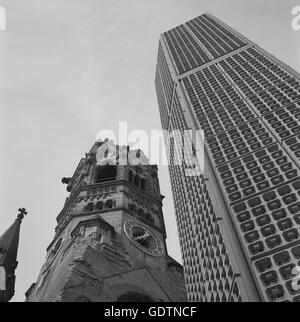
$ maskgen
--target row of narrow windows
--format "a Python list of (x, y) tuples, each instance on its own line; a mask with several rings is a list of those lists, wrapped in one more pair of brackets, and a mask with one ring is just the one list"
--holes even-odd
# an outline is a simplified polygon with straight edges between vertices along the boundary
[(96, 210), (110, 209), (114, 206), (115, 202), (114, 200), (108, 199), (107, 201), (103, 202), (104, 201), (99, 201), (95, 204), (91, 202), (87, 204), (84, 208), (84, 211), (87, 212), (98, 211)]
[(129, 171), (129, 176), (128, 178), (130, 183), (134, 184), (136, 186), (145, 191), (146, 189), (146, 180), (144, 178), (137, 174), (133, 174), (133, 173), (130, 169)]

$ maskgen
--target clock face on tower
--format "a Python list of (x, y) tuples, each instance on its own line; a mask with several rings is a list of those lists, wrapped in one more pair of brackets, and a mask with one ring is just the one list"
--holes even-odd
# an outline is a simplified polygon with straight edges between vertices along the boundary
[(150, 233), (149, 229), (137, 222), (133, 221), (127, 221), (124, 225), (124, 230), (126, 234), (127, 237), (139, 248), (145, 252), (152, 256), (161, 256), (163, 253), (163, 245), (161, 241), (151, 232)]

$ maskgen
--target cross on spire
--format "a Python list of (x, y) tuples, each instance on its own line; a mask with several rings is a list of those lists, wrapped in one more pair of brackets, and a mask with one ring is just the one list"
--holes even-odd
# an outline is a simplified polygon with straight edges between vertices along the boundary
[(23, 219), (26, 214), (27, 216), (27, 212), (25, 208), (20, 208), (18, 209), (19, 213), (17, 217), (18, 219), (22, 220)]

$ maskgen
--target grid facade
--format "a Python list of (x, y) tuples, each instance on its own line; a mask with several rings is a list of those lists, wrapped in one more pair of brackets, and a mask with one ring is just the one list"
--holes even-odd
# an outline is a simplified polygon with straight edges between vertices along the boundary
[[(300, 89), (300, 75), (210, 14), (205, 14), (162, 34), (160, 39), (157, 64), (156, 83), (159, 107), (163, 128), (172, 132), (176, 130), (203, 129), (206, 161), (203, 174), (199, 176), (186, 176), (184, 165), (174, 165), (174, 138), (168, 139), (167, 146), (170, 152), (169, 168), (189, 299), (193, 301), (300, 301), (300, 292), (291, 285), (296, 277), (295, 267), (300, 264)], [(236, 236), (236, 242), (229, 241), (228, 232)], [(217, 206), (216, 197), (224, 204), (224, 208)]]
[(181, 248), (188, 295), (190, 301), (241, 301), (240, 288), (237, 269), (231, 261), (222, 232), (207, 189), (204, 176), (186, 176), (184, 166), (174, 164), (175, 155), (175, 146), (174, 142), (181, 139), (181, 135), (184, 130), (188, 129), (177, 95), (176, 95), (173, 102), (172, 113), (170, 120), (170, 130), (177, 135), (172, 137), (168, 143), (170, 151), (170, 174), (172, 187), (177, 187), (173, 191)]

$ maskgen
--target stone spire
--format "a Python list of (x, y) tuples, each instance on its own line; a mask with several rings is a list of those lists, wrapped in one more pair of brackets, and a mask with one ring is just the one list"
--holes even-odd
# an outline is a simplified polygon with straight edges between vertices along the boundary
[(14, 294), (15, 280), (15, 270), (18, 264), (17, 259), (17, 254), (19, 241), (20, 227), (22, 220), (27, 213), (26, 209), (20, 207), (19, 213), (15, 221), (3, 234), (0, 238), (0, 302), (8, 302), (12, 298)]

